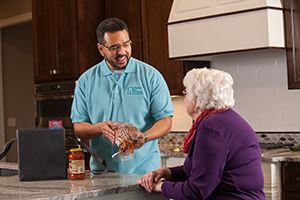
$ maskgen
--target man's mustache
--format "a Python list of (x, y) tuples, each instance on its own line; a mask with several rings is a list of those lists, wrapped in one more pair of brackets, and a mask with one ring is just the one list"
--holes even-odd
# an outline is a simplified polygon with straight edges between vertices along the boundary
[(117, 59), (125, 56), (126, 57), (128, 58), (128, 55), (126, 54), (122, 54), (124, 55), (116, 55), (115, 59), (116, 58)]

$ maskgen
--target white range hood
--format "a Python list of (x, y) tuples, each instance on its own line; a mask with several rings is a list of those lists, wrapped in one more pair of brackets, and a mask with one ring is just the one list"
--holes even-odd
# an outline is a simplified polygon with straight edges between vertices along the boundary
[(280, 0), (174, 0), (168, 22), (169, 57), (180, 59), (192, 59), (196, 57), (204, 57), (210, 55), (227, 53), (240, 51), (255, 50), (270, 48), (285, 48), (284, 27), (284, 23), (282, 5)]

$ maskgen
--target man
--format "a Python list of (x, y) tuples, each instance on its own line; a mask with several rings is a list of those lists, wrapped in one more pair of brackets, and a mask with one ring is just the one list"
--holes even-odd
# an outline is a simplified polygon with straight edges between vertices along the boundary
[[(143, 62), (131, 57), (131, 46), (132, 42), (130, 39), (127, 26), (122, 20), (115, 18), (108, 18), (100, 23), (97, 28), (97, 36), (98, 40), (97, 47), (104, 60), (86, 71), (79, 79), (76, 86), (72, 108), (71, 117), (74, 127), (76, 135), (83, 139), (91, 139), (91, 147), (92, 151), (96, 151), (100, 157), (104, 159), (109, 170), (125, 173), (131, 173), (142, 174), (151, 171), (160, 167), (160, 155), (157, 139), (167, 134), (171, 130), (173, 109), (167, 85), (161, 74), (153, 67)], [(113, 122), (127, 122), (134, 125), (144, 133), (147, 139), (144, 145), (140, 148), (135, 150), (132, 159), (126, 161), (112, 158), (112, 155), (118, 151), (118, 146), (113, 143), (115, 134), (112, 128)], [(92, 156), (90, 162), (90, 167), (92, 171), (103, 170), (105, 167)]]

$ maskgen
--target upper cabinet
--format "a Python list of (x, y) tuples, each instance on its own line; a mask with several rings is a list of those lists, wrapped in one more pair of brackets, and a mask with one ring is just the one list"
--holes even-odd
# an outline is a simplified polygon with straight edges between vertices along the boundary
[(184, 76), (184, 70), (182, 61), (170, 60), (168, 54), (168, 43), (167, 24), (169, 15), (173, 0), (153, 0), (149, 1), (143, 0), (107, 0), (106, 2), (107, 10), (106, 8), (107, 17), (118, 17), (124, 20), (128, 26), (131, 39), (133, 42), (132, 46), (133, 50), (132, 56), (150, 64), (161, 72), (165, 79), (172, 94), (180, 94), (183, 89), (182, 81)]
[(288, 73), (288, 83), (289, 89), (300, 89), (300, 50), (299, 52), (300, 46), (300, 1), (292, 0), (284, 0), (284, 4), (285, 26), (286, 48), (287, 57)]
[(137, 58), (152, 65), (160, 71), (164, 77), (172, 94), (180, 94), (183, 89), (182, 81), (184, 74), (183, 61), (169, 60), (167, 25), (169, 15), (173, 0), (153, 0), (149, 1), (143, 0), (42, 0), (32, 0), (33, 7), (32, 11), (33, 15), (34, 41), (35, 57), (35, 82), (40, 83), (58, 81), (76, 80), (80, 75), (84, 71), (98, 62), (102, 59), (96, 47), (97, 40), (95, 34), (98, 23), (106, 17), (117, 17), (122, 19), (127, 23), (133, 45), (133, 57)]
[(105, 1), (91, 0), (87, 1), (83, 0), (32, 0), (32, 14), (34, 41), (34, 55), (35, 77), (35, 82), (39, 83), (57, 81), (76, 80), (82, 72), (98, 62), (101, 58), (96, 46), (97, 41), (95, 31), (98, 24), (105, 16)]

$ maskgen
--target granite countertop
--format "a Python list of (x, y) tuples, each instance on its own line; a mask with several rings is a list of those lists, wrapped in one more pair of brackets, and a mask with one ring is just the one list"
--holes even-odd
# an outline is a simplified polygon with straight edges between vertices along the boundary
[[(0, 199), (20, 199), (24, 200), (29, 199), (45, 199), (49, 200), (56, 199), (54, 200), (67, 199), (80, 199), (97, 198), (101, 199), (101, 196), (103, 196), (120, 193), (127, 192), (137, 191), (142, 193), (146, 193), (144, 189), (135, 182), (142, 175), (110, 173), (105, 173), (98, 175), (91, 175), (87, 170), (85, 180), (50, 180), (40, 181), (20, 182), (18, 176), (4, 176), (0, 177)], [(262, 150), (262, 162), (282, 162), (286, 161), (291, 162), (300, 162), (300, 151), (293, 152), (288, 149), (277, 149), (273, 150)], [(184, 157), (187, 155), (179, 152), (165, 151), (162, 153), (162, 157), (168, 158), (169, 157)], [(13, 169), (18, 169), (17, 163), (12, 163), (0, 162), (0, 168)]]
[(161, 157), (163, 158), (176, 157), (180, 157), (184, 158), (188, 155), (181, 152), (167, 151), (161, 151)]
[(300, 151), (290, 151), (292, 150), (282, 148), (282, 149), (265, 150), (261, 150), (262, 152), (262, 161), (265, 162), (300, 162)]
[(0, 162), (0, 168), (9, 169), (18, 170), (18, 166), (17, 163), (5, 162)]
[[(85, 180), (54, 180), (38, 181), (20, 182), (17, 175), (13, 176), (4, 176), (0, 177), (0, 199), (20, 199), (24, 200), (29, 199), (45, 199), (49, 200), (53, 199), (57, 200), (62, 199), (80, 199), (95, 198), (107, 195), (125, 192), (138, 191), (146, 193), (144, 189), (135, 182), (142, 175), (123, 175), (116, 173), (105, 173), (98, 175), (93, 176), (87, 171)], [(17, 163), (10, 163), (0, 162), (0, 167), (3, 168), (13, 169), (17, 169)]]

